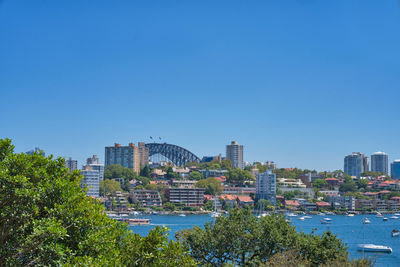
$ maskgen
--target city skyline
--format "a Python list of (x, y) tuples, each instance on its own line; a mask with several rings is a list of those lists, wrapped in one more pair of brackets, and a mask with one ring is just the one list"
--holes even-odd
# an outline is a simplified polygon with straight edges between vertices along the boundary
[(12, 138), (18, 152), (25, 152), (35, 147), (41, 147), (46, 153), (77, 159), (81, 166), (87, 157), (96, 154), (104, 161), (104, 146), (108, 144), (150, 141), (149, 136), (162, 136), (161, 141), (185, 147), (199, 156), (224, 154), (226, 144), (234, 139), (245, 146), (244, 160), (249, 162), (273, 160), (280, 167), (294, 167), (321, 170), (343, 169), (343, 157), (355, 151), (370, 155), (377, 151), (385, 151), (389, 156), (389, 162), (400, 158), (398, 107), (400, 76), (400, 37), (397, 33), (400, 25), (399, 3), (395, 1), (382, 2), (366, 1), (307, 2), (301, 1), (244, 3), (240, 1), (214, 1), (165, 3), (161, 2), (144, 3), (123, 1), (117, 5), (104, 1), (93, 4), (69, 1), (34, 4), (29, 1), (5, 1), (0, 1), (0, 89), (2, 94), (0, 136)]

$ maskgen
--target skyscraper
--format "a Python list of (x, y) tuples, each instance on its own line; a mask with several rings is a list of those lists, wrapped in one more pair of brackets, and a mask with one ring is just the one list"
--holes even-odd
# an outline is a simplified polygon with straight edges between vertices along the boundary
[(349, 175), (351, 176), (355, 176), (359, 178), (361, 173), (362, 173), (369, 170), (368, 162), (368, 158), (363, 155), (365, 154), (358, 152), (353, 152), (352, 154), (345, 157), (344, 160), (344, 172)]
[(400, 179), (400, 159), (396, 160), (392, 163), (391, 164), (391, 175), (392, 179)]
[(257, 173), (256, 176), (256, 198), (257, 200), (261, 199), (265, 199), (269, 201), (274, 205), (276, 204), (276, 174), (271, 171), (272, 170), (267, 170), (266, 172), (262, 173)]
[(99, 178), (100, 180), (104, 180), (104, 164), (100, 163), (99, 158), (96, 156), (98, 155), (93, 155), (91, 158), (87, 158), (87, 164), (88, 165), (84, 166), (84, 170), (86, 167), (90, 167), (92, 170), (99, 171)]
[(69, 169), (69, 172), (73, 172), (73, 171), (78, 169), (78, 161), (76, 160), (72, 160), (71, 156), (69, 159), (65, 161), (65, 167)]
[(382, 172), (386, 174), (388, 174), (388, 156), (386, 153), (382, 152), (376, 152), (371, 155), (371, 171), (374, 172)]
[(148, 164), (149, 151), (145, 144), (140, 142), (138, 146), (130, 142), (128, 146), (122, 146), (116, 142), (113, 146), (105, 147), (105, 167), (114, 164), (118, 164), (124, 167), (129, 168), (138, 173), (140, 172), (140, 167)]
[(232, 167), (236, 168), (240, 168), (242, 169), (244, 168), (243, 163), (243, 145), (239, 145), (236, 141), (232, 141), (231, 144), (226, 146), (226, 158), (229, 159), (232, 163)]
[(99, 170), (95, 170), (91, 168), (93, 167), (88, 166), (84, 166), (84, 168), (81, 172), (81, 174), (84, 178), (82, 179), (80, 183), (82, 188), (87, 187), (88, 191), (86, 192), (88, 196), (91, 196), (97, 198), (99, 197), (99, 188), (100, 176), (101, 174)]

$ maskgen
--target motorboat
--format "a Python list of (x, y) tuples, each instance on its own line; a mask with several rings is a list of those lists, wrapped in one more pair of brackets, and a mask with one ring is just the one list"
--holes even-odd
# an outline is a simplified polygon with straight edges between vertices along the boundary
[(294, 213), (287, 213), (286, 216), (291, 217), (295, 217), (298, 215)]
[(312, 219), (312, 217), (307, 215), (302, 217), (305, 219)]
[(364, 224), (370, 224), (371, 222), (368, 218), (364, 218), (363, 223)]
[(209, 214), (211, 215), (210, 216), (215, 218), (221, 215), (221, 213), (217, 212), (213, 212)]
[(400, 213), (395, 213), (394, 216), (400, 216)]
[(183, 213), (181, 213), (177, 216), (183, 217), (187, 216)]
[(317, 214), (317, 215), (324, 216), (327, 214), (320, 212), (318, 213)]
[(304, 221), (305, 220), (304, 216), (301, 217), (297, 219), (300, 220)]
[(325, 218), (320, 221), (322, 225), (323, 224), (331, 224), (332, 223), (332, 219), (330, 218)]
[(379, 252), (388, 253), (392, 253), (392, 248), (387, 246), (371, 244), (359, 244), (357, 247), (357, 248), (359, 251), (368, 252)]
[(384, 216), (383, 221), (387, 221), (389, 219), (385, 217)]
[(398, 219), (400, 217), (395, 216), (391, 216), (390, 219)]
[(396, 229), (394, 229), (394, 231), (393, 229), (391, 233), (392, 237), (398, 237), (400, 234), (400, 230)]
[(352, 213), (347, 214), (346, 216), (350, 217), (354, 217), (355, 215)]

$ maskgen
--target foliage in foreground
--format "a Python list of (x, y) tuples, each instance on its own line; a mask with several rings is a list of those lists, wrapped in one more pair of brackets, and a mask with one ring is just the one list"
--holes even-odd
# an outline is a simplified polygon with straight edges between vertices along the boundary
[[(196, 227), (178, 232), (176, 235), (177, 239), (181, 242), (185, 249), (190, 250), (190, 255), (202, 265), (207, 266), (223, 266), (228, 263), (233, 265), (246, 266), (301, 266), (304, 262), (304, 266), (319, 266), (323, 265), (330, 266), (331, 262), (341, 262), (351, 264), (347, 259), (348, 255), (346, 248), (340, 239), (339, 239), (329, 231), (320, 236), (320, 235), (297, 233), (294, 226), (286, 222), (284, 216), (276, 214), (258, 219), (247, 209), (233, 209), (228, 216), (221, 216), (216, 218), (215, 222), (210, 222), (206, 224), (204, 228)], [(300, 265), (292, 264), (279, 265), (275, 262), (284, 262), (283, 259), (289, 256), (288, 251), (294, 251), (295, 255), (290, 260), (298, 262)], [(361, 265), (353, 265), (356, 266), (370, 266), (367, 261)]]
[(37, 155), (14, 154), (10, 139), (0, 140), (0, 264), (7, 266), (52, 266), (56, 265), (81, 266), (194, 266), (194, 261), (177, 242), (169, 241), (165, 228), (157, 228), (151, 231), (148, 236), (142, 237), (137, 234), (133, 234), (125, 224), (110, 219), (103, 213), (103, 208), (96, 200), (88, 198), (81, 189), (79, 183), (81, 177), (78, 171), (69, 174), (64, 165), (64, 160), (60, 158), (56, 160)]

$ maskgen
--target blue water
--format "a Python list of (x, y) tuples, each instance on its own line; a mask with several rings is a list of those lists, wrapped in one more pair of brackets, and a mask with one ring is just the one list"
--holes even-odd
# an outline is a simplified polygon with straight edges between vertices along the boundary
[[(318, 229), (314, 233), (319, 234), (329, 229), (340, 237), (343, 242), (347, 244), (350, 257), (357, 258), (364, 256), (362, 252), (357, 251), (357, 244), (364, 243), (373, 243), (373, 244), (390, 246), (393, 250), (392, 254), (380, 253), (365, 253), (365, 257), (374, 257), (376, 260), (376, 266), (400, 266), (400, 237), (391, 237), (391, 231), (395, 228), (400, 229), (400, 219), (390, 219), (384, 223), (381, 218), (377, 218), (373, 215), (362, 216), (360, 215), (352, 217), (334, 215), (320, 216), (316, 215), (311, 218), (303, 221), (297, 219), (301, 216), (289, 218), (296, 227), (298, 231), (302, 231), (308, 233), (314, 228)], [(168, 215), (163, 216), (159, 215), (150, 215), (144, 217), (151, 219), (151, 224), (143, 226), (132, 226), (131, 229), (135, 232), (141, 235), (147, 235), (150, 230), (156, 226), (167, 226), (170, 230), (170, 238), (174, 239), (175, 232), (187, 228), (191, 228), (195, 225), (200, 226), (213, 219), (208, 215), (189, 215), (184, 217)], [(332, 218), (332, 225), (321, 224), (320, 220), (325, 217)], [(362, 224), (362, 220), (366, 217), (370, 218), (371, 224)], [(387, 215), (388, 218), (392, 215)]]

